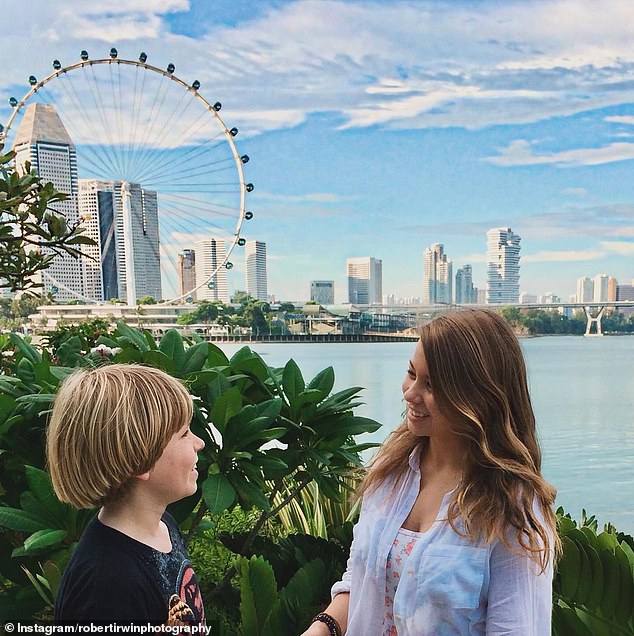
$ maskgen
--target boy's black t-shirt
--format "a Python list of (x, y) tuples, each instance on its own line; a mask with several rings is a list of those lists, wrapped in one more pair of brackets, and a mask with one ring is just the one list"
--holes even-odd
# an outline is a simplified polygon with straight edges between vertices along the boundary
[(162, 519), (168, 528), (172, 545), (171, 553), (162, 553), (100, 522), (96, 516), (91, 520), (63, 574), (55, 606), (55, 622), (60, 624), (81, 623), (103, 623), (190, 625), (204, 624), (204, 610), (199, 585), (189, 559), (182, 535), (173, 517), (166, 512)]

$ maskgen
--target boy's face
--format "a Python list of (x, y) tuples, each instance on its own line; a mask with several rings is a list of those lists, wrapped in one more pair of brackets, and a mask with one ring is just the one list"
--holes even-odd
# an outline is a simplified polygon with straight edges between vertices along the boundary
[(147, 483), (158, 497), (164, 500), (166, 505), (179, 500), (196, 492), (198, 472), (195, 467), (198, 458), (197, 454), (204, 446), (203, 440), (193, 434), (187, 424), (173, 435), (155, 465), (150, 471)]

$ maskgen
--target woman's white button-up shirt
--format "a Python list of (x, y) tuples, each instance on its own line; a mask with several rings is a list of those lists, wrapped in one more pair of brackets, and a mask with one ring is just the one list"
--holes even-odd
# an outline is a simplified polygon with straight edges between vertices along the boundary
[[(450, 492), (443, 499), (437, 519), (430, 529), (421, 535), (408, 557), (407, 571), (414, 570), (415, 576), (401, 579), (393, 601), (394, 622), (399, 636), (462, 636), (477, 635), (498, 636), (550, 636), (552, 603), (552, 558), (545, 572), (540, 574), (534, 560), (512, 553), (499, 541), (488, 544), (474, 544), (457, 534), (446, 520)], [(372, 636), (381, 634), (385, 608), (386, 562), (397, 533), (407, 517), (418, 495), (420, 482), (419, 450), (410, 454), (408, 475), (394, 487), (392, 482), (386, 482), (364, 497), (359, 521), (354, 530), (354, 537), (345, 575), (332, 589), (332, 598), (342, 592), (350, 592), (347, 636)]]

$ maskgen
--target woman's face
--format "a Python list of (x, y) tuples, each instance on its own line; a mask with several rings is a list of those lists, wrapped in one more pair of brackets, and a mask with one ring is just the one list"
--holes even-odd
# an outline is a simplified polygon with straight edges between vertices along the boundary
[(455, 428), (450, 420), (442, 413), (435, 400), (428, 368), (421, 342), (419, 341), (410, 362), (402, 387), (404, 399), (407, 405), (406, 421), (410, 432), (417, 436), (436, 437), (454, 436)]

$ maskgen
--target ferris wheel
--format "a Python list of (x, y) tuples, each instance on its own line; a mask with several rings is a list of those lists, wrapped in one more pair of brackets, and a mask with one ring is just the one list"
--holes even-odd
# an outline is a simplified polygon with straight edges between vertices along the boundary
[(201, 94), (199, 80), (188, 83), (176, 76), (174, 63), (163, 69), (148, 63), (148, 55), (142, 51), (137, 60), (121, 58), (113, 47), (106, 58), (93, 59), (83, 50), (78, 61), (66, 66), (54, 59), (52, 72), (43, 79), (29, 77), (30, 90), (20, 99), (10, 97), (11, 117), (0, 129), (0, 142), (15, 150), (18, 169), (28, 163), (69, 198), (54, 206), (70, 222), (78, 222), (97, 245), (85, 247), (82, 259), (58, 255), (44, 275), (43, 286), (58, 299), (99, 303), (118, 298), (135, 305), (139, 297), (150, 296), (165, 303), (199, 300), (227, 300), (227, 273), (233, 266), (230, 256), (236, 247), (246, 245), (241, 233), (243, 222), (254, 217), (246, 208), (246, 194), (254, 189), (245, 179), (244, 168), (250, 157), (239, 153), (234, 141), (239, 129), (227, 127), (220, 116), (221, 102), (206, 100)]

